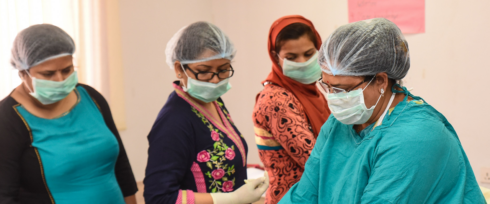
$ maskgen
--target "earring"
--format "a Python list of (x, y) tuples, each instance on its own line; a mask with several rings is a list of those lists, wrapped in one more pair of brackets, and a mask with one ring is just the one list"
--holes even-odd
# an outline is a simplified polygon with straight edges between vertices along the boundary
[(384, 89), (382, 87), (381, 92), (381, 94), (384, 95)]
[(181, 74), (178, 74), (179, 79), (181, 76)]

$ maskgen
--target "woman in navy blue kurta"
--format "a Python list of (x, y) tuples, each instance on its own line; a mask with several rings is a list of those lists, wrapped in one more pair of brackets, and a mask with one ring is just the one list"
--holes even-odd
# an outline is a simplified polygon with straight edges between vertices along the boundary
[(234, 70), (231, 64), (235, 51), (232, 44), (226, 36), (217, 26), (204, 22), (196, 22), (178, 31), (167, 45), (166, 53), (168, 66), (174, 70), (178, 81), (174, 82), (173, 86), (175, 90), (170, 96), (158, 116), (148, 137), (149, 143), (149, 154), (146, 172), (144, 197), (147, 204), (180, 203), (208, 203), (212, 204), (231, 203), (250, 203), (258, 200), (268, 186), (268, 180), (264, 177), (244, 182), (247, 177), (246, 170), (247, 146), (246, 142), (234, 124), (229, 113), (220, 97), (231, 88), (229, 80), (233, 75)]
[[(175, 89), (160, 112), (148, 137), (150, 143), (148, 164), (146, 172), (144, 196), (152, 203), (175, 203), (176, 200), (188, 197), (192, 197), (193, 192), (207, 193), (222, 192), (231, 192), (243, 185), (246, 178), (246, 156), (248, 151), (246, 142), (234, 124), (221, 98), (214, 102), (222, 118), (214, 118), (183, 90), (177, 82), (173, 84)], [(218, 120), (223, 120), (223, 126)]]

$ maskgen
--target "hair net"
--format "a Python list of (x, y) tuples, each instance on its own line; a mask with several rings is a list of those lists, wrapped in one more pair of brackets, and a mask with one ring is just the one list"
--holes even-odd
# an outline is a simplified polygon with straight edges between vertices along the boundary
[(392, 22), (383, 18), (377, 18), (373, 19), (351, 23), (340, 27), (324, 42), (320, 50), (319, 62), (324, 72), (333, 75), (356, 76), (368, 76), (383, 72), (387, 72), (388, 78), (398, 80), (403, 79), (406, 75), (410, 67), (410, 58), (408, 45), (401, 32), (397, 26)]
[(65, 32), (61, 29), (53, 25), (47, 24), (37, 24), (29, 27), (21, 31), (16, 37), (14, 41), (12, 50), (11, 63), (14, 68), (21, 70), (27, 70), (34, 66), (35, 66), (51, 59), (74, 54), (75, 50), (74, 40)]
[[(221, 58), (232, 60), (235, 54), (235, 50), (233, 45), (224, 32), (214, 25), (206, 22), (196, 22), (179, 30), (170, 40), (167, 44), (166, 51), (166, 61), (172, 70), (174, 67), (174, 62), (179, 61), (183, 64), (187, 64), (212, 60), (217, 59), (223, 59)], [(212, 51), (210, 55), (204, 55), (206, 50)]]

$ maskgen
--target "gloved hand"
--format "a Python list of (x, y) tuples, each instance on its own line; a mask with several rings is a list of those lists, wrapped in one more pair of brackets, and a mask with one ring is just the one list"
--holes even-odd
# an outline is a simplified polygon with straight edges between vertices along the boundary
[[(264, 171), (264, 176), (267, 183), (268, 186), (269, 184), (269, 179), (268, 172), (266, 171)], [(263, 185), (262, 183), (261, 185)]]
[(241, 204), (252, 203), (258, 201), (263, 193), (266, 191), (269, 185), (269, 179), (265, 177), (261, 177), (257, 179), (246, 180), (246, 184), (239, 188), (233, 192), (229, 193), (211, 193), (212, 199), (213, 197), (214, 204)]

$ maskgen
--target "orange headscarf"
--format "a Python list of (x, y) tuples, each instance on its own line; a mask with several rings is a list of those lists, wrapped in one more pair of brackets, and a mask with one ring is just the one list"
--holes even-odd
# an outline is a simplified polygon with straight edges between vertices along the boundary
[(322, 126), (328, 118), (330, 114), (326, 99), (318, 89), (315, 83), (314, 84), (306, 85), (296, 81), (284, 75), (281, 67), (276, 61), (276, 57), (270, 52), (276, 49), (275, 48), (276, 37), (284, 27), (294, 23), (302, 23), (310, 27), (316, 35), (317, 42), (316, 45), (317, 50), (319, 49), (322, 43), (320, 36), (314, 27), (311, 21), (299, 15), (292, 15), (288, 16), (285, 16), (275, 21), (270, 28), (268, 42), (268, 50), (272, 63), (273, 61), (272, 71), (262, 83), (271, 82), (280, 86), (293, 93), (304, 107), (308, 119), (311, 125), (316, 138), (317, 137)]

